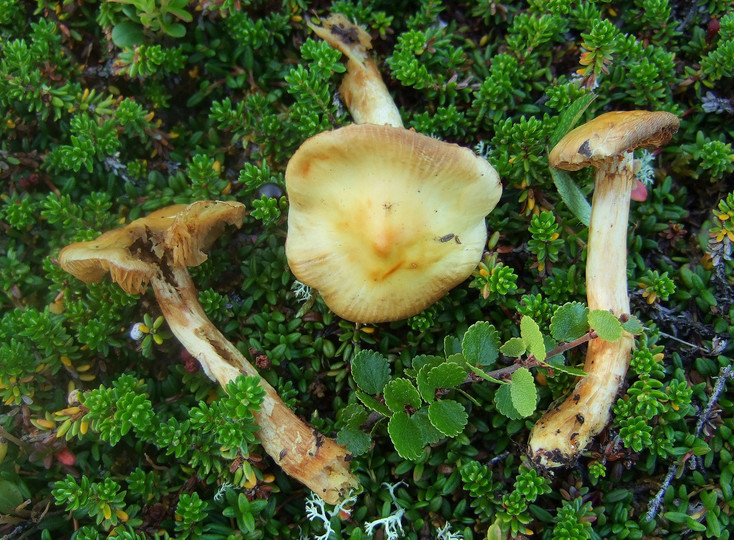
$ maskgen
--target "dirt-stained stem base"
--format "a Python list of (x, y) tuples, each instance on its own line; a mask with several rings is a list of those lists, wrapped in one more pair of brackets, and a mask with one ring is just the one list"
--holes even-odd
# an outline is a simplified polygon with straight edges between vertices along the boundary
[[(359, 485), (356, 477), (350, 473), (349, 453), (333, 440), (322, 435), (297, 417), (285, 404), (272, 386), (260, 378), (260, 383), (267, 393), (259, 411), (254, 412), (255, 421), (260, 428), (257, 434), (264, 449), (283, 470), (287, 474), (305, 485), (330, 504), (335, 504)], [(255, 369), (239, 351), (218, 331), (207, 317), (198, 300), (198, 293), (187, 271), (183, 269), (168, 269), (153, 278), (151, 283), (164, 316), (174, 334), (193, 357), (197, 358), (205, 372), (223, 386), (241, 374), (259, 377)]]
[[(613, 343), (596, 338), (589, 343), (584, 369), (589, 374), (578, 382), (574, 390), (563, 403), (549, 410), (537, 423), (530, 434), (529, 448), (533, 462), (546, 467), (567, 466), (584, 450), (592, 438), (600, 432), (610, 420), (610, 411), (626, 373), (633, 343), (633, 337), (625, 332), (621, 339)], [(587, 258), (586, 277), (588, 304), (590, 310), (610, 310), (617, 316), (630, 313), (626, 274), (626, 246), (630, 195), (633, 183), (631, 161), (628, 157), (598, 168), (592, 207)]]

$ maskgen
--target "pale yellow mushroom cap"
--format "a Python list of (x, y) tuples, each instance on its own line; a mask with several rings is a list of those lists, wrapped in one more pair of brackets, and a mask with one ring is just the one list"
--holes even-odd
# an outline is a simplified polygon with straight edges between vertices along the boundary
[(488, 162), (467, 149), (400, 128), (363, 124), (349, 126), (317, 135), (307, 140), (292, 157), (286, 169), (286, 184), (290, 203), (286, 252), (290, 267), (296, 278), (317, 290), (331, 310), (342, 318), (357, 322), (382, 322), (407, 318), (425, 309), (470, 275), (480, 260), (486, 241), (485, 216), (497, 205), (502, 189), (498, 175)]
[(615, 111), (603, 114), (567, 133), (549, 154), (549, 164), (555, 168), (573, 171), (589, 166), (596, 166), (620, 157), (626, 152), (641, 148), (657, 148), (667, 143), (678, 130), (679, 120), (675, 115), (662, 111), (651, 112), (647, 111)]
[(122, 289), (131, 294), (143, 293), (150, 279), (161, 269), (160, 262), (166, 254), (170, 258), (169, 263), (176, 267), (195, 266), (207, 260), (204, 252), (221, 233), (226, 223), (240, 226), (245, 214), (244, 205), (236, 202), (200, 201), (189, 205), (181, 204), (163, 208), (120, 228), (109, 231), (90, 241), (71, 244), (60, 251), (58, 259), (62, 268), (86, 283), (97, 282), (109, 271), (113, 281), (119, 284)]

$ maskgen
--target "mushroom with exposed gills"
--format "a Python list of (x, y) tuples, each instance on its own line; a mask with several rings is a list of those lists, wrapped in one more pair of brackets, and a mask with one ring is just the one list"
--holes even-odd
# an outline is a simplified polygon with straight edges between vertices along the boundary
[(484, 217), (495, 207), (503, 190), (498, 175), (489, 163), (468, 150), (403, 128), (400, 116), (367, 50), (371, 48), (369, 34), (340, 15), (333, 15), (313, 30), (349, 57), (348, 71), (340, 90), (356, 124), (319, 134), (305, 141), (288, 162), (285, 178), (289, 201), (288, 231), (286, 253), (291, 271), (302, 282), (316, 289), (333, 312), (345, 319), (360, 323), (374, 323), (403, 319), (421, 312), (471, 275), (480, 259), (488, 237)]
[(259, 410), (254, 412), (255, 421), (260, 428), (256, 434), (265, 450), (285, 472), (308, 487), (330, 504), (337, 503), (359, 484), (351, 473), (346, 450), (331, 439), (324, 437), (297, 417), (280, 398), (274, 388), (264, 380), (242, 354), (215, 327), (207, 317), (198, 300), (198, 293), (186, 267), (199, 265), (207, 259), (205, 252), (228, 224), (240, 226), (245, 215), (244, 205), (234, 202), (202, 201), (187, 205), (176, 205), (162, 209), (118, 229), (110, 231), (91, 241), (74, 243), (62, 249), (59, 255), (60, 266), (86, 283), (99, 281), (107, 272), (129, 294), (142, 294), (150, 282), (162, 312), (171, 330), (192, 356), (198, 360), (207, 375), (224, 386), (240, 374), (259, 377), (266, 394)]
[[(573, 171), (588, 166), (596, 167), (595, 188), (593, 197), (587, 251), (586, 276), (587, 302), (590, 310), (608, 310), (618, 317), (629, 314), (630, 309), (627, 285), (627, 229), (630, 199), (634, 178), (632, 151), (638, 148), (655, 148), (666, 144), (678, 130), (679, 122), (675, 115), (665, 112), (630, 111), (606, 113), (571, 131), (553, 148), (548, 160), (552, 167)], [(597, 338), (589, 341), (584, 369), (587, 374), (564, 401), (544, 414), (532, 429), (529, 440), (529, 451), (534, 462), (545, 467), (567, 466), (585, 449), (591, 438), (601, 432), (610, 419), (610, 411), (625, 376), (633, 344), (633, 337), (625, 331), (623, 337), (614, 343)]]

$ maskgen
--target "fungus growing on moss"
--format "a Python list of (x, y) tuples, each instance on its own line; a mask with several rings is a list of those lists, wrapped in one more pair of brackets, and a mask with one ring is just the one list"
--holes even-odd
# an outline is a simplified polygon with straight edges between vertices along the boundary
[(62, 249), (58, 260), (65, 270), (87, 283), (99, 281), (108, 271), (114, 281), (131, 294), (142, 294), (150, 282), (162, 312), (171, 330), (192, 356), (198, 360), (207, 375), (224, 386), (240, 374), (259, 377), (266, 394), (259, 410), (252, 413), (260, 429), (256, 434), (265, 450), (286, 473), (304, 484), (330, 504), (336, 503), (359, 484), (351, 473), (346, 450), (331, 439), (326, 438), (302, 421), (286, 406), (273, 387), (264, 380), (242, 354), (218, 331), (207, 317), (198, 300), (198, 293), (186, 267), (199, 265), (207, 259), (205, 252), (222, 232), (227, 224), (240, 226), (245, 214), (244, 205), (234, 202), (199, 201), (190, 205), (177, 205), (165, 208), (118, 229), (110, 231), (91, 241), (72, 244)]
[[(630, 111), (606, 113), (568, 133), (551, 151), (548, 161), (552, 167), (568, 170), (578, 170), (589, 165), (596, 168), (595, 189), (593, 197), (587, 251), (586, 276), (587, 301), (590, 310), (610, 310), (617, 318), (630, 312), (627, 284), (627, 231), (630, 197), (634, 182), (632, 151), (638, 148), (654, 148), (666, 144), (677, 131), (679, 122), (675, 115), (665, 112)], [(567, 465), (583, 451), (592, 437), (600, 432), (610, 420), (610, 409), (625, 377), (633, 344), (633, 337), (625, 331), (623, 337), (614, 343), (597, 338), (589, 342), (584, 370), (587, 374), (563, 403), (547, 412), (536, 424), (530, 434), (529, 449), (534, 462), (547, 467)]]
[(349, 56), (347, 74), (339, 90), (357, 124), (316, 135), (304, 142), (289, 162), (285, 176), (290, 205), (286, 253), (291, 270), (300, 281), (318, 290), (331, 310), (345, 319), (362, 323), (399, 320), (419, 313), (469, 276), (481, 258), (487, 236), (484, 219), (500, 199), (502, 188), (497, 172), (486, 161), (468, 150), (403, 128), (400, 115), (368, 51), (371, 47), (369, 34), (336, 13), (319, 26), (310, 25), (323, 38)]

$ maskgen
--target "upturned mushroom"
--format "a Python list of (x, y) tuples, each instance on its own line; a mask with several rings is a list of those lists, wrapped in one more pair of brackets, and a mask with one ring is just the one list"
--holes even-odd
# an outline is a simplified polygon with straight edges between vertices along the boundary
[(404, 129), (397, 109), (370, 55), (370, 35), (336, 13), (319, 26), (311, 25), (316, 33), (348, 56), (347, 74), (339, 90), (356, 124), (316, 135), (305, 141), (292, 157), (286, 169), (286, 185), (290, 203), (286, 253), (291, 270), (300, 281), (318, 290), (329, 308), (342, 318), (361, 323), (383, 322), (407, 318), (425, 309), (470, 275), (481, 258), (487, 235), (484, 219), (499, 201), (502, 189), (498, 175), (488, 162), (467, 149)]
[[(592, 310), (608, 310), (618, 317), (630, 313), (627, 283), (627, 229), (630, 199), (634, 178), (632, 151), (639, 148), (655, 148), (666, 144), (677, 131), (679, 122), (675, 115), (665, 112), (630, 111), (605, 113), (570, 132), (550, 151), (549, 162), (552, 167), (573, 171), (588, 166), (596, 167), (596, 173), (587, 249), (586, 282), (588, 307)], [(618, 342), (609, 342), (596, 338), (589, 343), (584, 368), (586, 374), (562, 403), (548, 411), (536, 424), (530, 434), (529, 449), (534, 463), (548, 467), (568, 465), (584, 450), (592, 438), (600, 432), (610, 420), (610, 410), (626, 374), (633, 344), (633, 337), (626, 332)]]
[(205, 252), (222, 232), (227, 224), (240, 226), (245, 214), (244, 205), (234, 202), (201, 201), (192, 204), (167, 207), (118, 229), (110, 231), (91, 241), (75, 243), (63, 248), (59, 255), (59, 263), (68, 272), (87, 283), (99, 281), (108, 271), (114, 281), (131, 294), (142, 294), (150, 283), (153, 289), (160, 308), (171, 330), (192, 356), (199, 361), (204, 372), (223, 386), (241, 374), (258, 377), (266, 395), (259, 411), (254, 412), (255, 421), (260, 428), (257, 434), (264, 449), (286, 473), (304, 484), (330, 504), (335, 504), (359, 484), (351, 473), (346, 450), (331, 439), (324, 437), (297, 417), (283, 402), (273, 387), (264, 380), (247, 360), (215, 327), (207, 317), (198, 300), (198, 293), (186, 267), (199, 265), (207, 259)]

